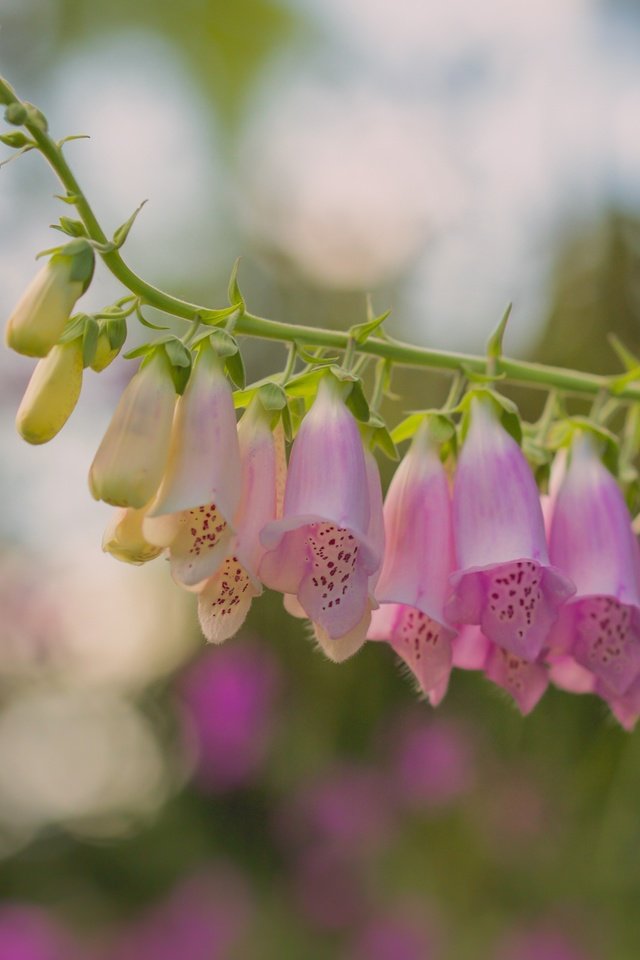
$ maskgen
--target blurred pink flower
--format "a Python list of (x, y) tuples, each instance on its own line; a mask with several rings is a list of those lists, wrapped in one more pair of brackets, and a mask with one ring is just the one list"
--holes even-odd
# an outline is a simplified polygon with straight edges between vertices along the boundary
[(337, 931), (351, 928), (362, 921), (368, 910), (368, 896), (366, 888), (366, 877), (358, 860), (345, 851), (333, 846), (323, 846), (319, 844), (304, 851), (295, 861), (292, 872), (293, 894), (300, 912), (309, 924), (323, 931)]
[(399, 802), (413, 808), (439, 808), (454, 802), (472, 789), (475, 778), (475, 768), (472, 743), (469, 734), (461, 727), (446, 721), (436, 720), (417, 724), (409, 724), (401, 733), (394, 750), (392, 780)]
[(20, 903), (5, 903), (0, 906), (0, 959), (5, 960), (71, 960), (80, 958), (80, 954), (61, 927), (44, 909), (33, 905)]
[(180, 881), (165, 900), (153, 906), (129, 927), (122, 931), (107, 951), (105, 960), (211, 960), (224, 960), (233, 956), (246, 935), (251, 913), (250, 895), (243, 877), (229, 864), (219, 864)]
[(236, 789), (254, 781), (266, 760), (274, 731), (280, 674), (277, 663), (269, 652), (254, 643), (214, 649), (198, 658), (182, 679), (180, 691), (195, 737), (197, 752), (197, 780), (205, 789), (217, 792)]
[(421, 922), (417, 918), (400, 914), (378, 916), (367, 924), (363, 929), (350, 950), (348, 956), (349, 960), (433, 960), (437, 954), (436, 939), (421, 916)]
[(498, 948), (496, 955), (496, 960), (589, 960), (589, 956), (566, 935), (562, 932), (551, 928), (541, 929), (515, 933), (507, 936)]

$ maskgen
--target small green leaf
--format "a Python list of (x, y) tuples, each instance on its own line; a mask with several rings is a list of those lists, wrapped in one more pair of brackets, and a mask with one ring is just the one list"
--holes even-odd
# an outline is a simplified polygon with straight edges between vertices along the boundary
[(73, 141), (84, 139), (90, 139), (90, 135), (86, 134), (80, 135), (68, 135), (57, 141), (58, 148), (62, 148), (66, 144)]
[(71, 342), (84, 334), (85, 323), (89, 318), (85, 313), (79, 313), (70, 318), (66, 325), (62, 336), (59, 343), (67, 343)]
[(127, 338), (127, 324), (125, 318), (115, 318), (103, 321), (103, 328), (107, 336), (111, 350), (120, 350)]
[(129, 351), (123, 355), (125, 360), (134, 359), (145, 356), (151, 353), (156, 349), (158, 345), (153, 343), (145, 343)]
[(370, 411), (368, 402), (363, 389), (361, 380), (356, 380), (353, 384), (346, 399), (346, 404), (348, 408), (357, 420), (364, 423), (369, 422)]
[(54, 195), (54, 199), (58, 199), (67, 204), (71, 205), (75, 205), (81, 198), (79, 194), (72, 194), (71, 193), (64, 195)]
[(282, 410), (287, 406), (287, 396), (282, 386), (272, 381), (261, 386), (258, 390), (258, 396), (265, 410), (269, 411)]
[(339, 355), (324, 356), (322, 350), (315, 354), (307, 350), (303, 345), (296, 341), (295, 344), (298, 356), (302, 360), (306, 363), (316, 366), (329, 365), (336, 363), (339, 359)]
[(369, 299), (368, 304), (368, 313), (371, 314), (366, 321), (352, 326), (349, 330), (349, 336), (359, 345), (364, 344), (367, 340), (384, 322), (390, 314), (390, 309), (378, 316), (372, 316), (371, 304)]
[(135, 310), (136, 316), (138, 320), (144, 327), (157, 331), (162, 331), (170, 329), (168, 326), (158, 325), (160, 324), (155, 324), (146, 318), (138, 305)]
[(500, 359), (502, 355), (503, 339), (506, 328), (512, 309), (512, 303), (509, 303), (506, 308), (500, 321), (488, 340), (486, 350), (487, 357), (494, 360)]
[(113, 235), (113, 244), (117, 250), (124, 244), (135, 221), (144, 206), (148, 201), (144, 199), (128, 219), (116, 229)]
[(469, 382), (473, 382), (481, 384), (489, 384), (506, 378), (506, 373), (503, 372), (498, 374), (483, 373), (475, 370), (466, 363), (462, 363), (461, 368), (466, 378)]
[(226, 308), (215, 310), (200, 310), (194, 318), (194, 322), (199, 322), (204, 325), (215, 326), (228, 318), (239, 309), (235, 304)]
[(34, 142), (21, 131), (12, 131), (0, 136), (0, 142), (9, 147), (16, 149), (22, 148), (28, 145), (34, 146)]
[(86, 316), (85, 321), (82, 343), (83, 355), (83, 364), (85, 368), (91, 365), (95, 356), (98, 343), (99, 329), (98, 323), (93, 316)]
[(399, 454), (391, 436), (386, 426), (379, 426), (374, 429), (373, 436), (373, 445), (379, 447), (382, 451), (390, 460), (395, 461), (399, 460)]
[(245, 311), (245, 302), (239, 287), (237, 276), (240, 263), (240, 257), (235, 262), (232, 269), (228, 286), (228, 298), (231, 305), (239, 310), (241, 314)]
[(240, 351), (236, 350), (234, 353), (227, 356), (225, 365), (227, 373), (235, 385), (235, 386), (243, 390), (246, 382), (246, 377), (243, 359)]

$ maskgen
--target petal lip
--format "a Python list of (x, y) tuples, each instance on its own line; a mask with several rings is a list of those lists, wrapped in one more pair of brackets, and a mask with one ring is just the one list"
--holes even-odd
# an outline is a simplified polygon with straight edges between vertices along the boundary
[(260, 541), (268, 552), (278, 549), (285, 535), (292, 532), (314, 524), (330, 524), (353, 535), (361, 549), (360, 555), (365, 571), (369, 574), (375, 573), (379, 568), (381, 559), (378, 547), (368, 536), (363, 534), (352, 526), (340, 523), (333, 517), (317, 514), (309, 514), (289, 517), (267, 523), (260, 533)]

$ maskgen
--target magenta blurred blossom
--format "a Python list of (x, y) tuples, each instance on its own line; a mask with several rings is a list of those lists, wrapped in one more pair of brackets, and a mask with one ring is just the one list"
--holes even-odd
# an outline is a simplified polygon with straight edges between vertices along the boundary
[(369, 899), (366, 882), (366, 874), (360, 862), (346, 850), (341, 850), (335, 846), (324, 846), (316, 844), (302, 851), (295, 861), (292, 872), (293, 896), (302, 915), (308, 923), (322, 931), (337, 931), (352, 928), (363, 920), (368, 911)]
[(302, 422), (291, 451), (282, 519), (265, 525), (261, 535), (266, 552), (260, 565), (260, 577), (267, 587), (295, 597), (308, 618), (317, 626), (316, 635), (329, 659), (339, 661), (351, 656), (364, 642), (370, 618), (369, 580), (381, 563), (381, 550), (370, 538), (372, 522), (366, 460), (358, 425), (342, 399), (342, 387), (333, 376), (327, 375), (321, 380), (315, 402)]
[(387, 641), (412, 671), (422, 692), (426, 694), (434, 693), (434, 699), (439, 701), (445, 693), (452, 662), (451, 642), (455, 632), (446, 624), (443, 610), (454, 561), (450, 495), (447, 475), (440, 459), (438, 446), (430, 435), (428, 422), (425, 421), (416, 435), (408, 452), (392, 479), (384, 505), (386, 552), (376, 591), (380, 607), (373, 612), (368, 639)]
[(399, 803), (415, 808), (431, 807), (436, 809), (453, 803), (472, 789), (475, 779), (475, 767), (471, 737), (462, 727), (450, 722), (436, 720), (419, 723), (409, 722), (401, 732), (394, 749), (392, 781)]
[(496, 960), (589, 960), (590, 955), (585, 952), (578, 946), (563, 932), (552, 929), (543, 929), (514, 933), (507, 936), (499, 947), (496, 954)]
[(432, 960), (437, 956), (436, 940), (424, 921), (424, 910), (420, 921), (415, 916), (406, 916), (401, 913), (378, 916), (367, 924), (357, 938), (349, 953), (349, 960)]
[(251, 900), (245, 881), (235, 868), (225, 864), (211, 867), (181, 881), (165, 900), (155, 905), (119, 934), (108, 950), (105, 960), (215, 960), (221, 960), (242, 955), (238, 950), (246, 935), (251, 915)]
[(300, 847), (318, 844), (324, 847), (333, 846), (356, 855), (363, 854), (367, 855), (383, 846), (388, 841), (393, 828), (393, 811), (388, 782), (382, 772), (375, 769), (343, 764), (327, 771), (323, 776), (303, 785), (283, 808), (280, 818), (280, 832), (289, 846)]
[(574, 438), (562, 483), (553, 503), (550, 536), (551, 560), (576, 583), (577, 593), (563, 610), (551, 634), (550, 643), (557, 651), (567, 654), (598, 678), (607, 697), (621, 698), (640, 674), (640, 580), (638, 568), (638, 546), (631, 528), (631, 519), (621, 491), (614, 477), (601, 462), (596, 439), (585, 431)]
[(445, 614), (451, 623), (478, 624), (489, 640), (526, 660), (535, 661), (546, 643), (549, 631), (561, 607), (574, 590), (570, 580), (549, 564), (542, 512), (536, 483), (522, 450), (500, 423), (494, 401), (487, 397), (475, 397), (472, 402), (469, 430), (458, 461), (453, 494), (454, 534), (458, 569), (451, 579), (453, 593), (445, 608)]
[(197, 659), (184, 676), (181, 685), (181, 693), (196, 740), (197, 754), (197, 779), (204, 788), (217, 792), (235, 789), (252, 783), (259, 774), (266, 760), (274, 732), (280, 677), (278, 665), (271, 653), (254, 642), (211, 650)]
[(73, 945), (67, 934), (55, 920), (42, 908), (21, 903), (5, 903), (0, 906), (0, 959), (5, 960), (75, 960), (79, 960), (80, 956), (77, 946)]

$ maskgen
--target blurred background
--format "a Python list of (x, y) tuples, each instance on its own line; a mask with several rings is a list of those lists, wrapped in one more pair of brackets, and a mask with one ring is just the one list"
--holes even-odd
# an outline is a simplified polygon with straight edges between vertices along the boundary
[[(174, 587), (162, 560), (141, 569), (123, 567), (99, 550), (109, 508), (90, 500), (87, 468), (132, 365), (121, 360), (99, 377), (88, 371), (80, 405), (62, 434), (46, 448), (30, 448), (15, 436), (13, 417), (33, 363), (2, 350), (0, 359), (0, 960), (636, 960), (640, 953), (640, 739), (616, 728), (600, 701), (550, 690), (525, 721), (501, 692), (477, 675), (457, 673), (442, 707), (420, 703), (386, 647), (372, 643), (339, 668), (325, 662), (273, 595), (256, 601), (244, 633), (221, 649), (205, 650), (190, 598)], [(605, 335), (613, 330), (633, 349), (640, 349), (640, 5), (632, 0), (487, 0), (135, 0), (0, 0), (0, 63), (21, 96), (43, 107), (55, 135), (91, 134), (65, 150), (108, 232), (149, 199), (127, 243), (125, 258), (146, 278), (187, 298), (221, 307), (232, 262), (242, 254), (241, 286), (252, 311), (280, 319), (345, 327), (364, 318), (367, 290), (379, 312), (392, 307), (390, 333), (427, 345), (479, 350), (510, 299), (515, 303), (506, 349), (511, 353), (602, 371), (617, 369)], [(58, 241), (47, 226), (66, 210), (52, 196), (60, 189), (41, 157), (31, 154), (0, 172), (0, 308), (6, 316), (35, 270), (34, 255)], [(393, 384), (404, 397), (388, 414), (439, 401), (446, 387), (437, 377), (406, 373)], [(252, 379), (284, 363), (281, 347), (251, 344), (246, 349)], [(82, 306), (96, 310), (124, 293), (101, 266)], [(527, 416), (538, 413), (540, 397), (513, 391)]]

